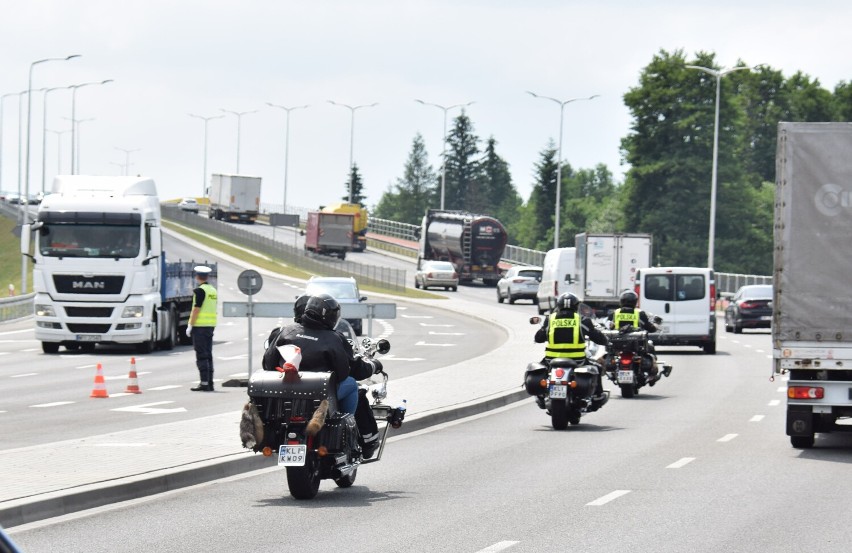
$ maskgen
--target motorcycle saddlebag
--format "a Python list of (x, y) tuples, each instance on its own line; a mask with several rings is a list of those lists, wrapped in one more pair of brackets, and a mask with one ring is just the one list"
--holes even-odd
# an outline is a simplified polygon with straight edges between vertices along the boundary
[(309, 372), (290, 373), (283, 376), (278, 372), (258, 370), (254, 372), (249, 380), (248, 395), (258, 407), (259, 414), (265, 423), (276, 421), (288, 423), (292, 417), (301, 417), (305, 420), (309, 420), (322, 400), (329, 399), (329, 415), (337, 412), (336, 389), (336, 379), (333, 373)]
[(574, 378), (577, 383), (576, 393), (580, 396), (588, 396), (593, 395), (597, 386), (598, 375), (599, 373), (597, 368), (593, 366), (585, 366), (574, 369)]
[(547, 388), (543, 388), (540, 384), (541, 380), (547, 378), (548, 370), (546, 366), (541, 363), (529, 363), (525, 371), (524, 386), (528, 394), (534, 396), (545, 394)]
[(358, 430), (354, 415), (344, 413), (340, 413), (327, 419), (318, 437), (318, 445), (322, 445), (326, 447), (329, 452), (341, 452), (358, 447)]

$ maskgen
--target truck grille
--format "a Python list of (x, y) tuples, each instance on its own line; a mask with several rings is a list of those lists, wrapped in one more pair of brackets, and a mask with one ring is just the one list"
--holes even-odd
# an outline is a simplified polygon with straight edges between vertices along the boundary
[(57, 292), (61, 293), (82, 294), (119, 294), (122, 290), (125, 276), (104, 276), (86, 277), (82, 275), (54, 275), (54, 282)]
[(84, 317), (107, 318), (112, 317), (113, 307), (91, 307), (69, 306), (65, 306), (65, 311), (68, 317)]
[(91, 324), (69, 323), (67, 325), (69, 331), (74, 333), (97, 334), (103, 334), (109, 332), (111, 324)]

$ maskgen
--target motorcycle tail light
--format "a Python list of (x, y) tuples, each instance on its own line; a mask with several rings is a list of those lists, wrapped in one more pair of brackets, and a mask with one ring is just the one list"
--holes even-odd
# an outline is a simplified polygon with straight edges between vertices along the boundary
[(272, 451), (270, 447), (268, 446), (267, 446), (263, 448), (262, 453), (265, 457), (268, 457), (272, 455)]
[(796, 386), (789, 386), (787, 393), (789, 399), (824, 399), (824, 388), (820, 387)]
[(543, 388), (547, 388), (548, 386), (548, 382), (546, 379), (542, 379), (540, 382), (540, 386)]
[(568, 383), (568, 386), (573, 389), (577, 388), (578, 383), (576, 382), (578, 381), (570, 381), (572, 382)]
[(305, 420), (305, 418), (301, 416), (294, 416), (290, 418), (290, 422), (304, 422)]
[(633, 360), (632, 356), (622, 356), (620, 361), (622, 365), (631, 365), (633, 361)]
[(564, 369), (558, 368), (557, 370), (556, 368), (555, 375), (556, 377), (562, 379), (565, 373)]
[(287, 443), (287, 445), (300, 445), (299, 441), (297, 440), (288, 440)]
[(319, 457), (323, 457), (327, 455), (328, 454), (328, 450), (326, 446), (321, 446), (317, 449), (317, 453)]

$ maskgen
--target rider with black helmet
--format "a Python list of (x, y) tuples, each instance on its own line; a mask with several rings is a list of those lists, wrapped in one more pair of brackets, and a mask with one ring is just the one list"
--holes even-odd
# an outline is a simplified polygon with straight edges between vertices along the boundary
[(626, 290), (620, 296), (620, 308), (611, 313), (608, 318), (611, 323), (613, 329), (618, 330), (625, 326), (630, 325), (637, 329), (644, 330), (651, 333), (656, 332), (657, 328), (650, 320), (648, 316), (644, 311), (637, 309), (638, 301), (638, 295), (630, 290)]

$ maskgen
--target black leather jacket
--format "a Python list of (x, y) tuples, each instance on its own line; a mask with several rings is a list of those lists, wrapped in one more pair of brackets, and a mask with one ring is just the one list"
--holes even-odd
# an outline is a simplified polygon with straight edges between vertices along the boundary
[(310, 372), (335, 372), (338, 384), (350, 375), (358, 381), (369, 377), (373, 371), (369, 363), (354, 355), (351, 345), (341, 334), (335, 331), (298, 324), (293, 324), (283, 328), (278, 332), (274, 329), (269, 340), (275, 339), (275, 343), (271, 343), (264, 354), (262, 364), (263, 370), (274, 370), (282, 364), (282, 358), (276, 347), (291, 344), (297, 346), (301, 349), (302, 360), (298, 370)]

